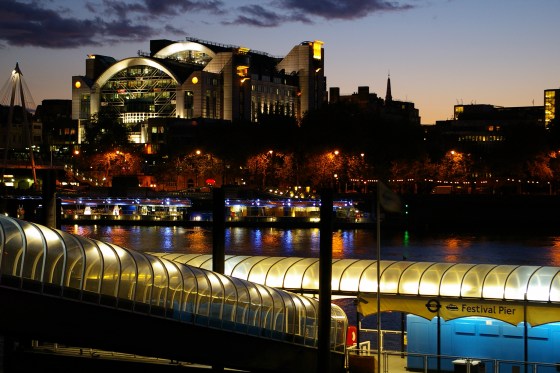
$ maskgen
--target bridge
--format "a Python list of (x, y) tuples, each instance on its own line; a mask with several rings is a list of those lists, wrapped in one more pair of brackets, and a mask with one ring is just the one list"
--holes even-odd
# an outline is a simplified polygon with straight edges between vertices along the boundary
[[(304, 296), (234, 278), (110, 244), (73, 235), (21, 220), (0, 216), (0, 334), (24, 339), (54, 342), (72, 346), (80, 346), (260, 372), (307, 372), (316, 370), (318, 353), (318, 301)], [(337, 305), (331, 305), (331, 366), (334, 372), (343, 370), (347, 323), (346, 315)]]

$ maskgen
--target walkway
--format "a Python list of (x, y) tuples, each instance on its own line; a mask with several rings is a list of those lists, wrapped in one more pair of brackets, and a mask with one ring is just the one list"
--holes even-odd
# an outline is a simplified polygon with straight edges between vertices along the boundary
[[(151, 351), (158, 350), (172, 358), (208, 364), (218, 361), (233, 362), (233, 367), (250, 368), (264, 367), (281, 371), (308, 371), (316, 367), (318, 331), (318, 300), (159, 258), (114, 245), (72, 235), (21, 220), (0, 216), (0, 331), (7, 333), (35, 334), (35, 339), (56, 341), (73, 345), (84, 345), (116, 351), (135, 345), (138, 351), (124, 351), (152, 356)], [(331, 347), (333, 359), (342, 361), (345, 348), (347, 323), (346, 314), (337, 305), (331, 305)], [(216, 348), (222, 353), (214, 354), (211, 348)]]
[[(560, 321), (560, 267), (486, 264), (419, 262), (380, 260), (378, 273), (377, 261), (360, 259), (334, 259), (332, 267), (332, 295), (360, 296), (359, 311), (364, 316), (377, 313), (377, 301), (378, 277), (381, 311), (400, 311), (431, 319), (435, 316), (435, 310), (427, 306), (428, 302), (437, 302), (439, 306), (439, 315), (446, 320), (470, 316), (491, 317), (515, 325), (526, 320), (533, 326)], [(319, 283), (319, 258), (248, 256), (226, 255), (225, 273), (234, 277), (271, 287), (288, 290), (301, 294), (317, 294)], [(198, 254), (152, 253), (152, 255), (178, 263), (209, 269), (212, 262), (212, 255)], [(495, 312), (501, 307), (508, 306), (504, 312)], [(458, 310), (457, 301), (465, 306)]]

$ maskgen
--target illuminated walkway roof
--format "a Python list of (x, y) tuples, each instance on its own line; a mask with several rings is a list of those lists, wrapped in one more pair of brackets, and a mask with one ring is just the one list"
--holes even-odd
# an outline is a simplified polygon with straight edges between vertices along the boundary
[[(316, 346), (318, 334), (318, 301), (301, 295), (227, 276), (114, 245), (67, 233), (24, 221), (0, 215), (0, 285), (19, 283), (22, 288), (31, 282), (42, 284), (41, 289), (56, 287), (61, 289), (60, 294), (65, 295), (65, 289), (74, 289), (80, 292), (82, 300), (91, 299), (92, 294), (100, 297), (115, 299), (114, 307), (167, 317), (183, 322), (286, 341), (307, 346)], [(336, 305), (331, 306), (331, 347), (336, 350), (344, 351), (347, 322), (345, 313)]]
[[(538, 316), (534, 313), (526, 318), (534, 325), (560, 320), (560, 267), (507, 265), (392, 261), (380, 261), (380, 294), (384, 300), (382, 310), (406, 311), (427, 317), (431, 315), (426, 306), (426, 299), (437, 299), (442, 306), (441, 310), (448, 319), (466, 316), (490, 316), (514, 323), (527, 316), (523, 311), (503, 310), (511, 313), (504, 316), (477, 311), (486, 309), (493, 311), (490, 307), (476, 307), (480, 304), (495, 305), (528, 303), (535, 309), (539, 309)], [(287, 289), (303, 293), (317, 293), (319, 283), (319, 258), (226, 256), (225, 273), (232, 276), (271, 287)], [(377, 260), (340, 259), (333, 260), (332, 275), (332, 290), (335, 295), (352, 294), (368, 300), (377, 295)], [(212, 255), (188, 254), (155, 254), (164, 258), (202, 268), (210, 268)], [(370, 299), (368, 307), (360, 307), (365, 314), (376, 312), (371, 306), (377, 303)], [(457, 310), (459, 303), (465, 311)], [(417, 300), (417, 307), (411, 306)]]
[[(387, 294), (432, 296), (510, 300), (524, 300), (526, 293), (528, 301), (560, 302), (560, 267), (438, 263), (430, 262), (386, 261), (382, 260), (380, 264), (381, 271), (380, 292)], [(318, 288), (319, 258), (244, 256), (226, 256), (225, 269), (226, 274), (268, 286), (306, 292), (316, 292)], [(340, 294), (377, 293), (377, 270), (376, 261), (372, 260), (342, 259), (333, 261), (332, 291)], [(171, 254), (155, 253), (160, 257), (202, 268), (210, 269), (212, 262), (212, 255), (188, 254)]]

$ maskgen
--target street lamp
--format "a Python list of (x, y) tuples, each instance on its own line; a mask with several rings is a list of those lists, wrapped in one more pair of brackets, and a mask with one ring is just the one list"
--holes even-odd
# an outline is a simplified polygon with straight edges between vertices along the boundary
[(199, 157), (202, 153), (201, 150), (197, 149), (194, 154), (198, 157), (195, 158), (193, 163), (195, 176), (195, 187), (198, 187), (199, 166), (199, 162), (198, 155)]
[(441, 320), (440, 313), (441, 305), (438, 299), (430, 299), (425, 305), (429, 312), (436, 313), (437, 315), (437, 372), (440, 373), (441, 371)]

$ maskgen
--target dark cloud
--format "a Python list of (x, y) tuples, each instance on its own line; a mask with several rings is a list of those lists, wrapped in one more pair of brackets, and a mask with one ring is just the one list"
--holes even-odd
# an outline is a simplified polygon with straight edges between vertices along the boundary
[(399, 11), (413, 9), (412, 5), (404, 4), (402, 5), (395, 1), (369, 0), (274, 0), (266, 5), (267, 8), (261, 5), (252, 5), (242, 6), (237, 9), (238, 16), (233, 21), (223, 22), (224, 24), (233, 25), (238, 24), (249, 25), (259, 27), (276, 27), (287, 22), (291, 22), (312, 23), (313, 17), (318, 17), (326, 19), (335, 19), (346, 20), (357, 19), (365, 17), (372, 13), (390, 11)]
[(82, 46), (95, 46), (108, 43), (125, 42), (144, 40), (156, 31), (152, 28), (143, 24), (136, 25), (125, 19), (117, 21), (107, 21), (99, 17), (92, 19), (80, 19), (61, 16), (61, 12), (56, 11), (42, 7), (40, 3), (36, 2), (27, 3), (9, 0), (1, 0), (0, 5), (0, 40), (8, 45), (21, 46), (36, 46), (48, 48), (72, 48)]
[(241, 25), (249, 25), (259, 27), (276, 27), (289, 20), (287, 17), (279, 15), (278, 13), (266, 9), (260, 5), (249, 5), (247, 6), (242, 6), (237, 9), (240, 14), (234, 21), (223, 22), (224, 24)]
[(103, 7), (88, 7), (93, 11), (100, 11), (106, 14), (114, 14), (125, 18), (133, 16), (137, 16), (143, 19), (156, 19), (160, 17), (170, 17), (187, 14), (191, 12), (195, 12), (206, 11), (215, 14), (222, 14), (223, 1), (219, 0), (134, 0), (133, 2), (122, 0), (102, 0)]
[(99, 15), (106, 14), (111, 15), (119, 19), (127, 19), (131, 13), (136, 12), (141, 12), (145, 11), (145, 7), (141, 4), (135, 3), (128, 3), (120, 1), (103, 0), (102, 6), (97, 6), (93, 5), (90, 9), (92, 13), (101, 14)]
[[(215, 15), (225, 15), (226, 0), (87, 0), (83, 5), (90, 18), (86, 18), (71, 12), (70, 8), (62, 7), (55, 1), (25, 0), (0, 0), (0, 48), (11, 45), (18, 46), (36, 46), (48, 48), (70, 48), (142, 41), (165, 34), (183, 35), (180, 23), (171, 25), (167, 20), (178, 15), (189, 16), (193, 13), (203, 12)], [(411, 10), (412, 5), (401, 4), (397, 1), (385, 0), (270, 0), (256, 5), (245, 5), (228, 9), (238, 17), (223, 23), (227, 25), (236, 25), (240, 24), (258, 27), (276, 27), (289, 22), (312, 23), (316, 18), (348, 20), (360, 18), (376, 12)], [(231, 7), (231, 2), (226, 5)]]
[[(115, 0), (88, 1), (83, 5), (92, 18), (88, 19), (72, 16), (70, 10), (66, 8), (52, 9), (47, 6), (56, 6), (56, 2), (41, 2), (34, 0), (25, 2), (21, 0), (0, 0), (0, 48), (7, 45), (20, 46), (36, 46), (48, 48), (73, 48), (81, 46), (96, 46), (110, 44), (142, 41), (166, 33), (180, 34), (180, 29), (173, 26), (166, 26), (156, 22), (161, 19), (191, 12), (208, 11), (217, 14), (221, 13), (222, 0), (135, 0), (131, 1)], [(145, 19), (150, 19), (155, 24), (162, 25), (160, 29), (151, 26)]]
[(187, 0), (143, 0), (146, 10), (152, 15), (167, 15), (165, 16), (175, 15), (186, 12), (195, 11), (206, 11), (214, 13), (222, 13), (223, 2), (219, 0), (199, 0), (195, 1)]
[(180, 28), (175, 27), (171, 25), (166, 25), (164, 28), (165, 32), (169, 34), (173, 34), (178, 35), (185, 36), (186, 34), (184, 30)]
[(308, 15), (318, 16), (327, 19), (356, 19), (365, 17), (370, 14), (378, 12), (393, 11), (399, 11), (413, 9), (413, 5), (405, 4), (401, 5), (398, 1), (369, 0), (307, 0), (303, 1), (299, 0), (278, 0), (282, 7), (294, 11), (301, 11)]

